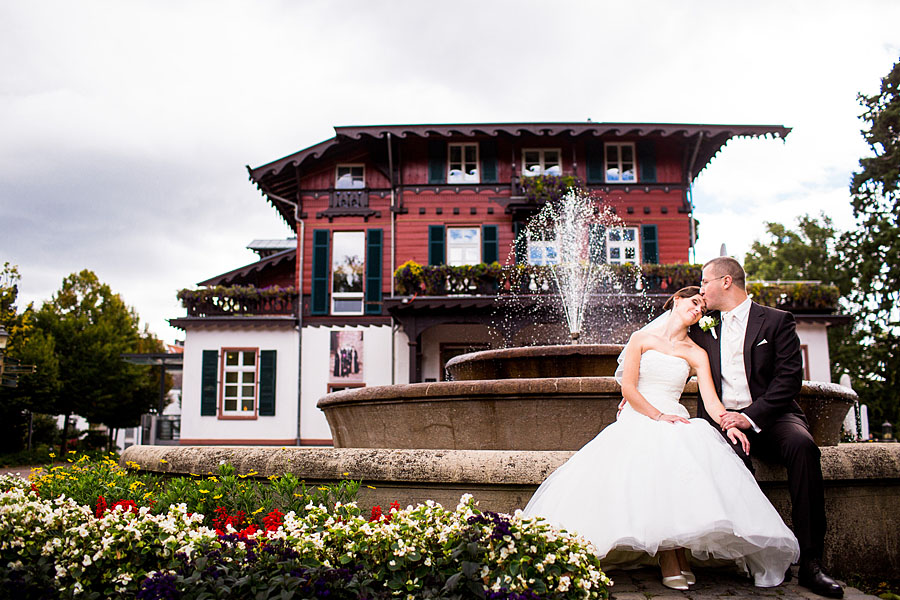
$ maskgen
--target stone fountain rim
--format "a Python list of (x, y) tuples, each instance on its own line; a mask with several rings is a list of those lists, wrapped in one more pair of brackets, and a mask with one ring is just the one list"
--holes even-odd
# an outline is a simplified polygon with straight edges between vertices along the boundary
[(511, 358), (537, 357), (569, 356), (574, 355), (603, 356), (618, 355), (625, 346), (621, 344), (561, 344), (559, 345), (527, 346), (484, 350), (463, 354), (452, 358), (447, 362), (446, 367), (450, 367), (457, 364), (486, 360), (501, 360)]
[[(498, 380), (468, 380), (372, 386), (344, 390), (325, 395), (317, 401), (317, 407), (322, 409), (359, 403), (366, 404), (377, 402), (441, 402), (482, 401), (488, 398), (492, 401), (519, 400), (524, 396), (541, 397), (565, 395), (569, 398), (585, 395), (590, 396), (600, 393), (619, 394), (620, 386), (611, 376), (592, 377), (502, 379)], [(852, 403), (859, 397), (852, 389), (834, 383), (813, 381), (804, 381), (798, 396), (815, 396), (828, 395), (831, 399)], [(683, 393), (698, 394), (696, 379), (692, 377), (687, 383)]]

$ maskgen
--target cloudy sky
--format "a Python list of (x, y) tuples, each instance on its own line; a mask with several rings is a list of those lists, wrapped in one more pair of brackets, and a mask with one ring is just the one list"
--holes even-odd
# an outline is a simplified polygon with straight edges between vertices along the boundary
[(258, 166), (333, 136), (333, 125), (468, 122), (580, 121), (784, 124), (794, 129), (787, 140), (732, 140), (696, 181), (694, 197), (701, 229), (697, 260), (718, 254), (720, 243), (740, 259), (768, 221), (793, 223), (798, 215), (825, 211), (843, 229), (852, 225), (847, 183), (866, 147), (861, 138), (857, 92), (873, 93), (900, 55), (900, 1), (884, 0), (732, 3), (717, 1), (420, 1), (86, 1), (0, 0), (0, 261), (19, 265), (21, 304), (49, 299), (66, 275), (88, 267), (121, 294), (153, 332), (170, 342), (183, 336), (165, 320), (184, 314), (175, 291), (254, 260), (246, 246), (253, 238), (288, 237), (291, 232), (248, 180), (245, 165)]

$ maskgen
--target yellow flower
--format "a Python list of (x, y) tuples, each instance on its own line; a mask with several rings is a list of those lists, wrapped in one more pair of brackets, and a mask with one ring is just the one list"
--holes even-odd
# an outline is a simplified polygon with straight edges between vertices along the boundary
[(198, 491), (203, 494), (205, 494), (209, 493), (209, 490), (201, 489)]
[(76, 454), (77, 452), (73, 450), (69, 450), (68, 453), (71, 454)]
[(260, 508), (256, 510), (251, 513), (252, 515), (256, 515), (260, 513), (264, 510), (264, 507), (260, 507)]
[(164, 463), (165, 464), (169, 462), (165, 459), (160, 459), (159, 461), (160, 463)]
[(141, 497), (145, 500), (151, 497), (152, 496), (152, 492), (148, 491)]
[(51, 458), (55, 458), (56, 456), (56, 454), (54, 453), (49, 453), (49, 457)]
[(222, 498), (223, 496), (222, 494), (217, 494), (219, 495), (212, 496), (214, 497), (212, 498), (217, 500)]
[(115, 483), (113, 482), (111, 482), (107, 484), (108, 489), (109, 488), (113, 488), (115, 487)]
[(274, 480), (278, 479), (278, 475), (271, 475), (266, 478), (270, 480), (270, 481), (274, 481)]
[(365, 486), (370, 489), (375, 490), (376, 488), (375, 486), (367, 485)]
[(347, 477), (345, 476), (349, 476), (349, 472), (345, 472), (341, 474), (343, 475), (341, 476)]

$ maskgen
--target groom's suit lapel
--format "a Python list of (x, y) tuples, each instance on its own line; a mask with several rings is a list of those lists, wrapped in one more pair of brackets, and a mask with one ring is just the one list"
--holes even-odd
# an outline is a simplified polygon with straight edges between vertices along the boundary
[(762, 307), (755, 303), (751, 303), (745, 334), (743, 351), (746, 375), (749, 383), (752, 371), (752, 356), (751, 356), (755, 341), (760, 330), (764, 324), (766, 312)]
[(717, 393), (721, 396), (721, 390), (722, 386), (721, 379), (721, 346), (722, 322), (722, 317), (721, 312), (716, 311), (716, 314), (711, 315), (716, 319), (717, 323), (714, 328), (715, 334), (710, 342), (710, 349), (708, 356), (710, 363), (710, 367), (712, 376), (717, 389)]

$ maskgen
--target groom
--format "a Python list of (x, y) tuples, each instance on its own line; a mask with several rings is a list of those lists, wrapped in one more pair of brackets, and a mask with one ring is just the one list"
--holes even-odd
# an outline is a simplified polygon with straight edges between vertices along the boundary
[[(824, 505), (824, 491), (819, 449), (812, 438), (806, 418), (796, 401), (802, 382), (802, 358), (794, 320), (790, 313), (756, 304), (749, 299), (745, 290), (745, 273), (739, 262), (729, 257), (718, 257), (703, 266), (700, 292), (716, 320), (715, 335), (694, 325), (690, 332), (691, 338), (707, 352), (716, 389), (726, 410), (720, 421), (721, 432), (735, 425), (749, 436), (752, 455), (781, 463), (787, 468), (792, 507), (793, 528), (801, 549), (799, 575), (799, 584), (821, 595), (836, 598), (843, 597), (843, 588), (823, 571), (820, 564), (823, 551), (826, 525)], [(741, 457), (752, 471), (752, 464), (739, 445), (729, 444)], [(698, 415), (716, 425), (699, 402)]]

